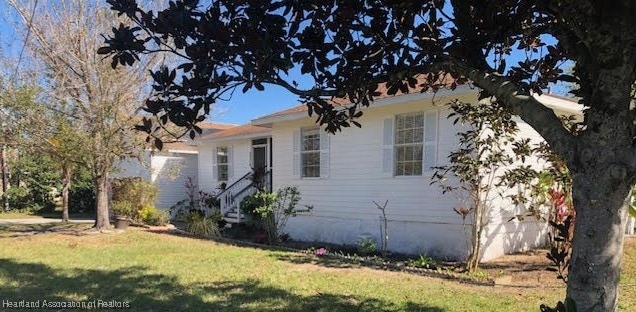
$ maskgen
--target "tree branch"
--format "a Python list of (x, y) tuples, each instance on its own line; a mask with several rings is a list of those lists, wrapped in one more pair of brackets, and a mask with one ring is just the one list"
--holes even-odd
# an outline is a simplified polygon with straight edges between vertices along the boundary
[(452, 72), (457, 72), (463, 75), (472, 81), (477, 86), (485, 90), (511, 109), (514, 114), (519, 116), (544, 138), (548, 143), (558, 154), (563, 155), (568, 162), (573, 160), (573, 153), (578, 141), (576, 137), (565, 128), (560, 120), (553, 110), (544, 105), (537, 100), (526, 91), (504, 77), (495, 73), (487, 73), (476, 69), (462, 62), (453, 59), (449, 59), (438, 66)]

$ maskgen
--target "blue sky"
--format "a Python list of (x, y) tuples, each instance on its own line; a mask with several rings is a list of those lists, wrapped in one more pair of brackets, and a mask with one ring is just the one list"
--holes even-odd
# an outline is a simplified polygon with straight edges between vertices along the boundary
[[(270, 85), (265, 85), (265, 91), (260, 91), (253, 89), (243, 94), (240, 89), (236, 89), (230, 100), (221, 100), (216, 103), (212, 110), (211, 116), (208, 119), (212, 121), (226, 123), (241, 124), (246, 123), (255, 118), (288, 108), (295, 106), (299, 104), (298, 97), (281, 87)], [(4, 1), (0, 1), (0, 49), (4, 55), (15, 60), (9, 64), (17, 63), (18, 56), (22, 46), (21, 38), (14, 31), (17, 16), (13, 11)], [(303, 79), (298, 71), (290, 75), (302, 85), (304, 81), (311, 79)], [(552, 92), (564, 94), (565, 91), (561, 85), (553, 88)], [(12, 73), (16, 68), (4, 68)], [(550, 38), (546, 41), (552, 43), (554, 39)], [(512, 58), (507, 61), (511, 64)]]
[(242, 94), (240, 88), (236, 90), (230, 101), (218, 101), (212, 111), (212, 115), (211, 120), (217, 122), (241, 124), (249, 122), (252, 119), (291, 107), (299, 105), (298, 97), (281, 87), (270, 85), (265, 85), (265, 91), (259, 91), (254, 89)]
[[(241, 92), (240, 88), (235, 91), (230, 101), (221, 101), (217, 102), (213, 109), (209, 119), (216, 122), (240, 124), (246, 123), (255, 118), (288, 108), (295, 106), (299, 104), (298, 97), (289, 92), (281, 87), (270, 85), (265, 85), (265, 91), (251, 90), (244, 94)], [(0, 1), (0, 49), (4, 57), (7, 57), (13, 60), (9, 64), (15, 65), (22, 46), (22, 42), (21, 38), (14, 30), (14, 26), (18, 20), (12, 10), (4, 1)], [(5, 70), (13, 73), (16, 68), (6, 68)]]

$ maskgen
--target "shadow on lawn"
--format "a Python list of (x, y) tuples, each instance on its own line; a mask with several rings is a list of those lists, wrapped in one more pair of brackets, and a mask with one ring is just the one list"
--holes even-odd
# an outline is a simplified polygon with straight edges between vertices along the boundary
[(0, 225), (0, 238), (17, 237), (49, 233), (64, 234), (66, 235), (79, 236), (83, 235), (82, 231), (88, 228), (91, 225), (76, 223), (45, 223), (41, 224), (6, 224)]
[(288, 262), (295, 264), (311, 264), (318, 265), (330, 268), (340, 268), (345, 269), (357, 267), (360, 267), (360, 264), (353, 260), (349, 261), (337, 258), (326, 256), (318, 257), (307, 254), (276, 254), (272, 255), (278, 260)]
[(35, 301), (39, 300), (56, 301), (89, 301), (96, 300), (130, 302), (131, 310), (170, 311), (200, 310), (205, 311), (385, 311), (421, 311), (444, 312), (440, 308), (424, 306), (410, 302), (400, 305), (371, 298), (359, 298), (352, 296), (316, 293), (310, 296), (301, 296), (291, 293), (286, 290), (261, 284), (258, 280), (232, 281), (189, 285), (180, 284), (176, 277), (160, 274), (146, 274), (144, 267), (131, 267), (115, 270), (74, 269), (70, 270), (57, 270), (43, 264), (33, 263), (21, 263), (6, 259), (0, 259), (0, 299), (12, 301)]

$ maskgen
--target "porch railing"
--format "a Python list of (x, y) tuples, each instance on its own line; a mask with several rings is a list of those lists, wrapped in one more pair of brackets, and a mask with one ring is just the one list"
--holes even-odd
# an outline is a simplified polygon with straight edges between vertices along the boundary
[[(253, 173), (249, 172), (233, 183), (220, 193), (217, 197), (220, 201), (221, 214), (225, 216), (230, 212), (235, 209), (239, 223), (241, 219), (240, 203), (245, 197), (253, 195), (257, 192), (257, 190), (253, 183), (252, 178)], [(263, 176), (263, 184), (266, 190), (271, 192), (272, 180), (272, 174), (270, 169)]]

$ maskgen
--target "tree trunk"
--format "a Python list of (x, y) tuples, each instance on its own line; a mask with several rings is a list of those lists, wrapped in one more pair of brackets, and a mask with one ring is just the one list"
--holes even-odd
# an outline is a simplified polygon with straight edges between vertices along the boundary
[(102, 230), (110, 228), (109, 214), (108, 195), (108, 176), (106, 173), (95, 178), (94, 182), (96, 191), (96, 218), (94, 226), (95, 230)]
[(618, 285), (623, 252), (623, 243), (627, 213), (627, 201), (631, 185), (626, 179), (617, 178), (615, 172), (606, 164), (600, 165), (584, 173), (573, 173), (573, 198), (576, 215), (572, 246), (571, 266), (568, 277), (567, 297), (574, 300), (578, 311), (595, 312), (617, 311)]
[(3, 209), (5, 212), (9, 210), (9, 202), (7, 196), (7, 192), (9, 188), (9, 174), (7, 166), (7, 160), (6, 145), (3, 144), (1, 148), (0, 164), (2, 175), (2, 201)]
[(63, 176), (62, 201), (62, 222), (69, 222), (69, 189), (71, 185), (71, 176), (72, 172), (71, 167), (63, 166)]
[[(469, 257), (467, 258), (466, 269), (469, 273), (475, 273), (477, 270), (479, 265), (481, 250), (481, 239), (483, 228), (483, 209), (480, 204), (476, 204), (475, 209), (473, 214), (473, 218), (471, 226), (471, 251)], [(478, 198), (476, 202), (480, 202)]]

